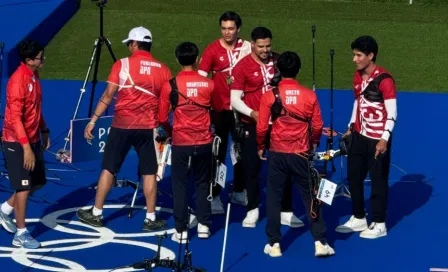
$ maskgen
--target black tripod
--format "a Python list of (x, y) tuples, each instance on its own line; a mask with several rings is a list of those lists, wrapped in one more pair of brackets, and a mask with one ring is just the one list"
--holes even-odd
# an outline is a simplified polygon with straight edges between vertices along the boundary
[[(326, 150), (333, 150), (334, 145), (333, 118), (333, 99), (334, 101), (333, 95), (334, 91), (333, 86), (334, 79), (333, 77), (334, 71), (333, 73), (334, 61), (334, 49), (330, 49), (330, 62), (331, 66), (330, 77), (330, 134), (327, 139), (326, 146)], [(326, 176), (327, 172), (327, 160), (325, 160), (324, 163), (324, 176)], [(337, 171), (334, 165), (334, 160), (331, 160), (332, 168), (332, 172), (333, 172)]]
[[(184, 271), (191, 272), (206, 272), (206, 270), (201, 268), (197, 268), (193, 267), (192, 262), (192, 253), (189, 249), (189, 238), (186, 239), (186, 244), (184, 254), (184, 259), (181, 265), (181, 256), (182, 244), (183, 243), (179, 242), (179, 251), (177, 260), (161, 259), (160, 256), (160, 251), (162, 240), (168, 237), (166, 232), (162, 235), (155, 235), (158, 239), (158, 247), (156, 255), (153, 259), (145, 259), (141, 262), (128, 266), (134, 269), (144, 269), (150, 272), (155, 268), (159, 267), (162, 268), (166, 268), (170, 269), (174, 272), (180, 272)], [(191, 209), (189, 206), (187, 233), (189, 229), (189, 225), (191, 214)], [(183, 232), (181, 233), (180, 241), (184, 240), (182, 236)]]
[[(117, 60), (112, 50), (111, 44), (109, 40), (103, 35), (103, 9), (108, 0), (91, 0), (94, 1), (98, 1), (97, 5), (100, 9), (100, 36), (96, 39), (91, 59), (86, 77), (83, 88), (85, 91), (86, 82), (89, 76), (93, 61), (95, 58), (95, 64), (94, 73), (92, 81), (92, 88), (89, 107), (88, 117), (90, 118), (92, 114), (93, 103), (94, 99), (95, 88), (97, 83), (97, 77), (100, 59), (102, 45), (105, 44), (109, 51), (114, 62)], [(108, 113), (108, 109), (106, 109), (106, 116)]]
[[(94, 1), (99, 1), (95, 4), (100, 8), (100, 33), (99, 37), (95, 40), (94, 45), (93, 51), (88, 68), (86, 76), (84, 80), (82, 88), (80, 90), (80, 95), (74, 113), (72, 120), (76, 120), (77, 116), (83, 95), (86, 90), (86, 86), (90, 76), (91, 70), (95, 60), (95, 64), (94, 71), (92, 82), (92, 88), (88, 114), (88, 118), (90, 118), (92, 114), (92, 110), (93, 106), (94, 96), (96, 85), (98, 81), (97, 78), (99, 65), (101, 54), (101, 49), (104, 43), (106, 45), (109, 51), (114, 62), (116, 62), (116, 58), (112, 50), (111, 44), (109, 40), (103, 35), (103, 9), (108, 0), (91, 0)], [(69, 130), (68, 134), (65, 139), (65, 143), (64, 148), (58, 151), (60, 154), (67, 153), (67, 146), (70, 139), (71, 130)], [(108, 109), (106, 109), (106, 115), (108, 115)]]

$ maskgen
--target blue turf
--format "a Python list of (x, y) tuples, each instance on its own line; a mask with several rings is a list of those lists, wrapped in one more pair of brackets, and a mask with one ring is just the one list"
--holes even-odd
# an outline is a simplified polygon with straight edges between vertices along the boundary
[[(232, 204), (224, 271), (389, 271), (428, 271), (432, 267), (448, 267), (444, 243), (448, 238), (446, 230), (447, 218), (439, 211), (448, 205), (446, 199), (448, 187), (444, 179), (445, 171), (442, 164), (444, 146), (440, 147), (440, 137), (446, 132), (444, 128), (448, 115), (444, 110), (448, 97), (443, 94), (409, 93), (399, 92), (398, 97), (398, 118), (393, 141), (388, 224), (389, 232), (387, 237), (372, 241), (362, 239), (357, 235), (342, 235), (334, 232), (334, 228), (349, 217), (351, 201), (341, 198), (336, 199), (332, 206), (325, 206), (325, 214), (328, 230), (328, 239), (336, 249), (336, 256), (328, 259), (315, 259), (312, 239), (305, 219), (306, 228), (294, 229), (282, 228), (284, 236), (282, 242), (283, 258), (272, 259), (263, 254), (263, 247), (267, 241), (265, 233), (265, 194), (263, 190), (260, 224), (254, 229), (241, 228), (245, 208)], [(26, 258), (17, 253), (11, 258), (11, 248), (12, 235), (0, 229), (0, 271), (56, 271), (67, 267), (78, 268), (71, 271), (108, 271), (113, 268), (155, 256), (154, 246), (157, 242), (156, 237), (120, 237), (106, 244), (89, 247), (85, 240), (62, 244), (51, 244), (32, 254), (34, 264), (27, 268)], [(73, 165), (56, 163), (53, 154), (46, 153), (49, 182), (47, 186), (33, 196), (30, 202), (27, 215), (29, 219), (41, 219), (61, 210), (92, 205), (96, 191), (90, 186), (95, 186), (100, 170), (100, 161)], [(52, 153), (62, 147), (79, 95), (82, 81), (43, 81), (44, 115), (52, 131)], [(63, 1), (19, 1), (25, 3), (8, 0), (0, 2), (0, 33), (7, 33), (8, 41), (16, 42), (34, 30)], [(219, 271), (224, 233), (225, 216), (213, 216), (212, 237), (208, 240), (197, 240), (195, 228), (189, 233), (194, 236), (189, 247), (193, 253), (193, 265), (212, 271)], [(78, 225), (73, 211), (60, 216), (61, 220), (74, 220), (69, 224), (61, 224), (73, 231), (85, 231), (88, 235), (66, 233), (52, 229), (42, 223), (50, 224), (55, 220), (38, 223), (29, 223), (28, 227), (34, 236), (42, 242), (60, 243), (62, 239), (90, 239), (98, 241), (94, 230)], [(127, 209), (105, 209), (106, 227), (115, 233), (140, 235), (144, 213), (139, 209), (133, 218), (127, 218)], [(339, 90), (334, 92), (334, 126), (336, 130), (344, 131), (351, 112), (353, 97), (352, 92)], [(2, 22), (8, 22), (11, 15), (24, 16), (25, 12), (37, 8), (41, 11), (33, 13), (42, 16), (31, 23), (34, 27), (23, 24), (14, 25), (14, 32)], [(114, 188), (108, 197), (107, 205), (124, 205), (130, 203), (132, 196), (131, 188)], [(319, 90), (318, 94), (326, 127), (330, 121), (330, 94), (328, 90)], [(130, 156), (125, 161), (120, 178), (136, 179), (136, 156)], [(77, 118), (86, 118), (90, 96), (90, 84), (83, 98)], [(10, 196), (8, 180), (0, 179), (0, 203)], [(304, 219), (305, 212), (296, 191), (293, 192), (295, 214)], [(172, 208), (172, 200), (166, 196), (159, 196), (157, 205), (167, 208)], [(167, 178), (158, 184), (163, 192), (171, 193), (168, 167)], [(168, 238), (162, 244), (177, 255), (178, 246)], [(334, 181), (340, 181), (340, 159), (334, 162), (337, 170), (330, 178)], [(161, 216), (168, 220), (170, 230), (174, 225), (172, 215), (168, 212), (161, 212)], [(366, 207), (369, 211), (370, 183), (366, 182)], [(99, 83), (95, 99), (100, 96), (106, 84)], [(266, 170), (263, 166), (260, 182), (264, 189)], [(137, 199), (137, 205), (145, 205), (141, 192)], [(230, 166), (227, 185), (231, 183), (232, 170)], [(227, 190), (221, 196), (227, 206)], [(82, 171), (60, 171), (72, 169), (77, 166)], [(325, 140), (323, 136), (320, 151), (325, 148)], [(34, 269), (38, 265), (48, 266), (44, 269)], [(58, 260), (65, 260), (66, 265), (60, 264)], [(49, 257), (58, 258), (55, 263)], [(120, 244), (119, 241), (135, 244)], [(65, 16), (69, 15), (72, 11), (66, 11)], [(63, 24), (63, 19), (55, 29)], [(76, 250), (75, 246), (85, 246)]]
[[(390, 178), (390, 195), (388, 225), (390, 234), (382, 239), (371, 241), (362, 239), (355, 235), (342, 235), (334, 232), (334, 228), (349, 217), (350, 201), (342, 198), (336, 199), (332, 206), (325, 206), (325, 217), (327, 221), (329, 241), (335, 246), (337, 256), (322, 260), (313, 257), (312, 239), (307, 227), (299, 229), (282, 228), (284, 236), (282, 244), (284, 255), (281, 259), (270, 259), (262, 253), (266, 238), (264, 231), (266, 221), (264, 200), (261, 209), (261, 223), (254, 229), (241, 228), (241, 222), (244, 217), (244, 208), (237, 205), (232, 205), (225, 264), (226, 271), (244, 271), (251, 268), (260, 271), (270, 271), (274, 265), (283, 265), (282, 271), (296, 271), (297, 264), (302, 269), (329, 269), (342, 266), (345, 271), (358, 271), (358, 265), (369, 271), (428, 271), (430, 267), (448, 267), (444, 259), (443, 242), (448, 238), (445, 230), (446, 218), (436, 216), (438, 210), (446, 205), (445, 197), (447, 188), (443, 179), (444, 170), (436, 160), (438, 142), (432, 139), (433, 132), (414, 132), (417, 117), (422, 116), (415, 111), (415, 104), (420, 103), (419, 111), (426, 112), (442, 108), (446, 102), (446, 95), (415, 93), (398, 93), (398, 118), (392, 150), (392, 164)], [(47, 186), (37, 193), (28, 210), (28, 218), (40, 218), (54, 211), (75, 207), (91, 205), (96, 192), (88, 187), (95, 184), (99, 171), (100, 161), (75, 165), (83, 171), (73, 172), (49, 171), (48, 177), (60, 176), (61, 180), (50, 180)], [(62, 147), (63, 137), (57, 137), (68, 129), (82, 81), (43, 81), (44, 95), (44, 113), (53, 132), (53, 152)], [(155, 255), (154, 251), (134, 246), (118, 244), (108, 244), (92, 248), (49, 253), (48, 255), (77, 262), (87, 269), (109, 269), (134, 262)], [(191, 243), (194, 264), (215, 271), (219, 271), (225, 220), (225, 216), (214, 216), (211, 237), (207, 242), (194, 238)], [(125, 211), (118, 209), (106, 209), (107, 227), (118, 233), (140, 233), (144, 212), (140, 211), (132, 219), (128, 219)], [(349, 91), (335, 91), (335, 129), (343, 131), (350, 114), (352, 95)], [(39, 223), (28, 225), (37, 239), (44, 241), (78, 238), (96, 238), (79, 235), (66, 234), (48, 228)], [(114, 188), (108, 199), (108, 204), (129, 204), (133, 193), (131, 188)], [(120, 177), (136, 180), (136, 156), (127, 157)], [(329, 117), (329, 92), (323, 90), (318, 92), (326, 125)], [(446, 120), (446, 113), (439, 113), (439, 117), (428, 118), (436, 114), (431, 113), (424, 120), (426, 128), (436, 127), (442, 120)], [(48, 169), (68, 169), (69, 165), (56, 164), (52, 154), (47, 154)], [(295, 212), (303, 219), (305, 212), (296, 192), (294, 191)], [(0, 246), (9, 247), (12, 236), (0, 230)], [(0, 258), (0, 264), (11, 265), (11, 271), (18, 271), (23, 267), (15, 263), (9, 258)], [(86, 117), (89, 96), (84, 95), (79, 117)], [(169, 197), (160, 196), (159, 206), (171, 208), (173, 203)], [(163, 244), (177, 254), (177, 245), (166, 238)], [(163, 191), (171, 192), (169, 178), (159, 183)], [(135, 241), (156, 243), (155, 237), (129, 238)], [(369, 209), (370, 184), (366, 182), (366, 208)], [(170, 229), (174, 226), (172, 215), (164, 212), (162, 216), (168, 220)], [(98, 260), (97, 254), (109, 249), (108, 258)], [(61, 217), (67, 220), (76, 220), (73, 212)], [(264, 188), (266, 171), (264, 166), (260, 182)], [(144, 199), (141, 193), (137, 201), (137, 205), (144, 205)], [(2, 191), (9, 187), (5, 179), (0, 185)], [(338, 182), (340, 175), (339, 170), (331, 178)], [(0, 192), (0, 199), (5, 199), (10, 193)], [(43, 261), (38, 263), (56, 267), (56, 264)], [(339, 169), (340, 161), (336, 159), (335, 166)], [(227, 202), (227, 194), (223, 194), (223, 201)], [(54, 204), (37, 203), (43, 200)], [(232, 172), (229, 167), (229, 183)], [(84, 229), (77, 226), (68, 226), (77, 229)], [(396, 167), (403, 168), (407, 175)], [(352, 264), (354, 268), (350, 269), (347, 264)], [(103, 90), (103, 83), (98, 90)]]

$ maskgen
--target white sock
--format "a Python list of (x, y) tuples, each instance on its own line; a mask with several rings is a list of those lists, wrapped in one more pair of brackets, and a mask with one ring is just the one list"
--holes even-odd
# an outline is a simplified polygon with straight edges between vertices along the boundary
[(148, 219), (152, 221), (155, 221), (156, 217), (155, 216), (155, 212), (151, 213), (146, 213), (146, 219)]
[(28, 230), (25, 228), (22, 229), (18, 228), (17, 231), (17, 235), (21, 235), (22, 234), (26, 231)]
[(103, 211), (102, 209), (98, 209), (94, 206), (93, 205), (93, 210), (92, 212), (94, 216), (98, 216), (102, 215), (102, 211)]
[(1, 205), (1, 211), (6, 214), (9, 215), (13, 212), (14, 207), (10, 206), (6, 201)]

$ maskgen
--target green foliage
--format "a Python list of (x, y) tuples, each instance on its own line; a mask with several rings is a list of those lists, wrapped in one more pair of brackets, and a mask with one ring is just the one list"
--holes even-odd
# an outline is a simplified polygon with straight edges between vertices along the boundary
[[(249, 39), (250, 32), (255, 26), (264, 25), (273, 31), (273, 49), (278, 52), (289, 50), (297, 51), (302, 58), (303, 67), (298, 79), (305, 85), (312, 86), (312, 38), (311, 25), (316, 24), (316, 88), (330, 88), (330, 49), (335, 49), (334, 87), (338, 89), (350, 89), (354, 70), (350, 42), (360, 35), (371, 35), (376, 38), (379, 44), (378, 64), (384, 67), (394, 75), (399, 90), (412, 91), (448, 92), (448, 78), (444, 68), (448, 67), (448, 55), (445, 50), (448, 46), (448, 0), (413, 0), (413, 4), (409, 6), (409, 0), (270, 0), (150, 0), (109, 0), (104, 10), (104, 35), (111, 41), (113, 51), (118, 59), (129, 54), (127, 49), (121, 42), (127, 35), (131, 28), (142, 25), (151, 30), (154, 39), (153, 54), (156, 58), (168, 64), (174, 74), (179, 71), (174, 55), (174, 49), (177, 44), (187, 40), (195, 42), (201, 50), (220, 35), (218, 21), (219, 16), (226, 10), (234, 10), (242, 16), (243, 26), (240, 34), (242, 38)], [(89, 0), (81, 0), (81, 8), (68, 24), (59, 32), (46, 49), (47, 61), (41, 77), (49, 79), (72, 79), (83, 80), (87, 71), (95, 40), (99, 34), (99, 9), (95, 3)], [(112, 58), (103, 45), (99, 73), (99, 80), (106, 80), (112, 64)]]

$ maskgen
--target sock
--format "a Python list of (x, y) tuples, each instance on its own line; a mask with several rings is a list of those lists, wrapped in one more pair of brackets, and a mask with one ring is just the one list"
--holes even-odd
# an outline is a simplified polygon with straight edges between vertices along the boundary
[(6, 201), (1, 205), (1, 211), (6, 214), (9, 215), (11, 214), (14, 208), (15, 207), (10, 206)]
[(102, 209), (98, 209), (94, 206), (93, 205), (93, 210), (92, 212), (94, 216), (98, 216), (102, 215), (102, 211), (103, 211)]
[(155, 212), (151, 213), (146, 213), (146, 219), (148, 219), (152, 221), (155, 221), (156, 217), (155, 216)]
[(22, 229), (18, 228), (17, 231), (17, 235), (21, 235), (26, 231), (28, 230), (25, 228)]

